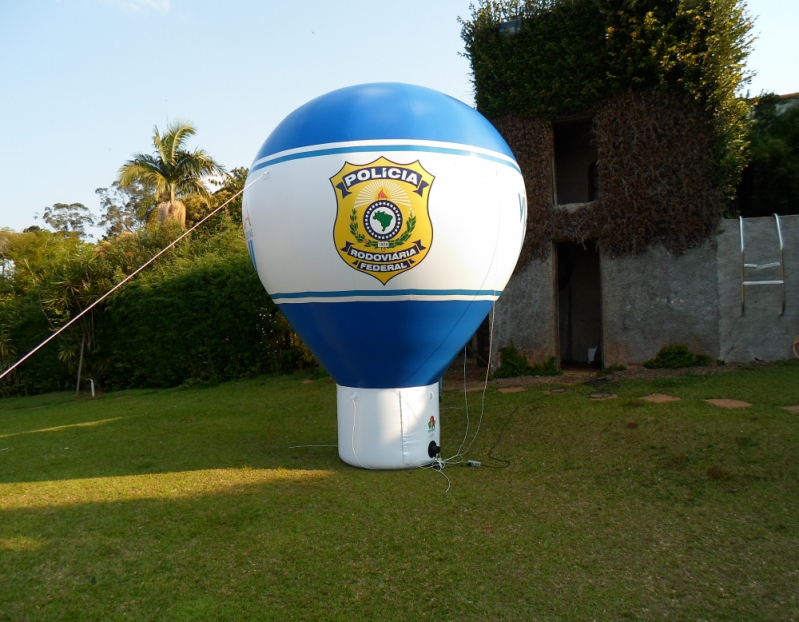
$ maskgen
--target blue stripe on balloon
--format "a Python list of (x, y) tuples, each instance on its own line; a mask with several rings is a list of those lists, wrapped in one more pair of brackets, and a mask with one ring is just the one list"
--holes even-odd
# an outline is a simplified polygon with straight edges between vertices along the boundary
[(394, 139), (425, 140), (462, 144), (485, 149), (513, 157), (513, 153), (497, 130), (476, 110), (456, 99), (429, 88), (399, 83), (374, 83), (346, 87), (323, 95), (305, 104), (291, 113), (274, 129), (261, 148), (255, 160), (287, 150), (310, 146), (364, 140)]
[(250, 174), (265, 167), (292, 160), (347, 153), (366, 152), (382, 152), (399, 151), (428, 152), (464, 156), (475, 157), (502, 164), (520, 172), (518, 165), (514, 162), (484, 153), (463, 149), (450, 148), (421, 145), (364, 145), (322, 149), (286, 155), (252, 166)]
[(379, 297), (412, 295), (425, 296), (498, 296), (503, 292), (495, 290), (475, 290), (459, 289), (435, 290), (401, 289), (395, 290), (357, 290), (335, 291), (279, 293), (270, 294), (271, 299), (314, 298), (335, 298), (361, 296)]
[(493, 301), (450, 301), (396, 301), (389, 303), (370, 301), (328, 303), (320, 302), (278, 305), (281, 311), (304, 342), (339, 385), (360, 388), (405, 388), (431, 385), (439, 380), (454, 358), (472, 336), (492, 307)]

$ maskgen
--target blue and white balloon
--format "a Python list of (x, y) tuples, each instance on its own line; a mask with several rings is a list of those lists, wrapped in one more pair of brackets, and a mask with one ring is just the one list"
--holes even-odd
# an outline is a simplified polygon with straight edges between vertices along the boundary
[(411, 468), (431, 462), (440, 442), (438, 380), (489, 312), (510, 277), (521, 249), (526, 222), (525, 188), (517, 162), (503, 138), (482, 115), (459, 101), (428, 88), (394, 83), (375, 83), (345, 88), (323, 95), (292, 112), (268, 137), (251, 165), (249, 181), (259, 178), (243, 195), (243, 222), (252, 261), (267, 292), (337, 384), (339, 454), (347, 464), (376, 469)]

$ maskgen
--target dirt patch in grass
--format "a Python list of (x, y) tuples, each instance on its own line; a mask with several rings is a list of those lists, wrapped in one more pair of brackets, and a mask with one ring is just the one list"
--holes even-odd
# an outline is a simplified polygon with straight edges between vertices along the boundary
[(503, 394), (516, 393), (526, 391), (526, 387), (518, 386), (512, 386), (514, 387), (509, 387), (499, 388), (499, 392)]
[(709, 479), (720, 480), (727, 480), (732, 478), (732, 475), (727, 471), (719, 467), (711, 467), (706, 470), (706, 475)]
[(752, 404), (744, 401), (732, 399), (722, 398), (720, 399), (709, 399), (705, 400), (707, 403), (724, 408), (731, 409), (736, 409), (747, 408), (752, 406)]
[(678, 401), (681, 401), (681, 398), (664, 394), (658, 393), (654, 393), (649, 395), (641, 397), (640, 399), (646, 402), (655, 403), (666, 403)]
[(793, 405), (791, 406), (787, 406), (783, 409), (793, 414), (799, 414), (799, 405)]
[(679, 467), (683, 466), (687, 463), (688, 459), (685, 454), (675, 454), (670, 457), (667, 461), (667, 465), (671, 467)]

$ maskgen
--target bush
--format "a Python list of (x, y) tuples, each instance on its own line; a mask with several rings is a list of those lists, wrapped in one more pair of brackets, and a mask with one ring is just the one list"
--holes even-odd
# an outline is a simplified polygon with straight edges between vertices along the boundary
[[(316, 369), (318, 362), (290, 327), (267, 294), (253, 269), (240, 227), (224, 215), (161, 257), (158, 262), (92, 311), (86, 322), (89, 337), (83, 363), (83, 381), (90, 377), (105, 390), (141, 387), (211, 384), (252, 374)], [(67, 308), (55, 294), (64, 274), (80, 285), (93, 284), (89, 294), (99, 295), (166, 245), (176, 234), (163, 225), (108, 239), (96, 245), (46, 232), (7, 234), (10, 242), (3, 256), (21, 268), (0, 275), (0, 369), (8, 366), (19, 356), (29, 351), (94, 298), (83, 297)], [(75, 388), (75, 354), (82, 333), (72, 327), (0, 383), (0, 395), (28, 394)]]
[(500, 368), (493, 374), (492, 378), (509, 378), (523, 376), (555, 376), (563, 374), (558, 368), (556, 357), (551, 357), (547, 362), (542, 365), (536, 364), (530, 365), (526, 357), (515, 349), (515, 346), (511, 340), (511, 345), (500, 349)]
[(711, 360), (709, 356), (702, 354), (693, 354), (684, 344), (671, 344), (663, 347), (658, 353), (654, 359), (649, 360), (644, 363), (644, 367), (651, 369), (667, 368), (669, 369), (710, 365)]

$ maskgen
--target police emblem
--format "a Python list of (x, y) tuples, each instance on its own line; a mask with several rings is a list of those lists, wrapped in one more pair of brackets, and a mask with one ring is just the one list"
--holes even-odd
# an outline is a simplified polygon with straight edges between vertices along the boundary
[(398, 164), (381, 157), (371, 163), (364, 165), (354, 165), (348, 162), (330, 180), (337, 199), (337, 214), (333, 232), (334, 242), (341, 258), (353, 268), (377, 278), (385, 285), (391, 278), (416, 266), (425, 258), (432, 242), (433, 231), (428, 211), (428, 199), (434, 177), (423, 168), (418, 160), (410, 164)]

